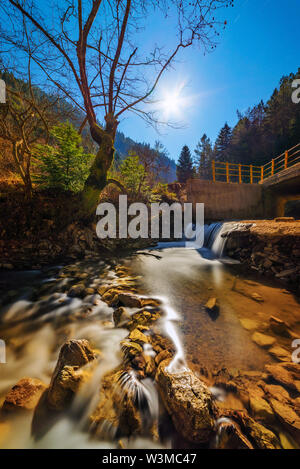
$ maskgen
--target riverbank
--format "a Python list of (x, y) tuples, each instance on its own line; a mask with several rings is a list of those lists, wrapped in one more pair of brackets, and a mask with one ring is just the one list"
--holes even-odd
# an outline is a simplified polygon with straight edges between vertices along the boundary
[(285, 218), (280, 218), (273, 220), (251, 220), (238, 222), (234, 228), (224, 232), (222, 235), (226, 240), (226, 254), (234, 259), (238, 260), (245, 266), (253, 271), (277, 280), (300, 295), (300, 222), (293, 219)]

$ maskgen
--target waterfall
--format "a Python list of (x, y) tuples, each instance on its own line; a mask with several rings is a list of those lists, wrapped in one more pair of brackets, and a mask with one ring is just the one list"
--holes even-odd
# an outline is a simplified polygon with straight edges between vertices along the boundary
[[(204, 225), (204, 240), (203, 247), (212, 252), (215, 257), (222, 257), (224, 252), (227, 240), (227, 236), (230, 232), (235, 230), (239, 228), (240, 224), (237, 222), (215, 222), (210, 224)], [(186, 242), (189, 240), (194, 240), (201, 237), (201, 233), (203, 230), (203, 226), (201, 225), (189, 224), (185, 230), (185, 234), (183, 238)], [(196, 250), (198, 245), (195, 245)]]
[(204, 246), (210, 249), (218, 258), (223, 256), (227, 241), (227, 234), (239, 228), (239, 224), (236, 222), (216, 222), (218, 223), (213, 223), (209, 225), (205, 225), (205, 229)]
[(220, 222), (215, 222), (217, 223), (212, 223), (209, 225), (205, 225), (204, 230), (204, 247), (205, 247), (212, 250), (213, 246), (215, 242), (218, 237), (224, 223)]

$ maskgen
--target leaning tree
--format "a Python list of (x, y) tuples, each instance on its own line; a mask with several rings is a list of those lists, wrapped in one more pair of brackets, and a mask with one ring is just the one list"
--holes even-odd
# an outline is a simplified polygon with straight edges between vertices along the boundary
[[(198, 0), (194, 1), (174, 0), (54, 0), (46, 2), (37, 0), (1, 0), (0, 8), (1, 14), (0, 39), (1, 60), (4, 67), (22, 72), (21, 67), (24, 56), (29, 55), (34, 64), (38, 81), (44, 85), (52, 84), (71, 102), (84, 112), (85, 118), (80, 129), (88, 124), (92, 138), (100, 146), (82, 194), (82, 203), (86, 214), (94, 213), (100, 193), (107, 183), (107, 173), (113, 160), (115, 134), (121, 118), (128, 112), (137, 114), (149, 123), (158, 123), (160, 119), (151, 103), (158, 84), (165, 71), (169, 69), (184, 49), (198, 43), (206, 50), (215, 48), (217, 35), (226, 22), (220, 18), (219, 9), (233, 5), (234, 0)], [(153, 28), (159, 21), (165, 21), (163, 45), (160, 38), (155, 39)], [(25, 37), (31, 38), (28, 43)]]

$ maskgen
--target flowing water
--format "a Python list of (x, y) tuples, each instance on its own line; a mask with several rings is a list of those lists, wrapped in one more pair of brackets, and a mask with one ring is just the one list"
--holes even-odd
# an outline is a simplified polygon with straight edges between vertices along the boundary
[[(269, 353), (255, 344), (251, 338), (254, 330), (267, 327), (269, 316), (275, 316), (288, 322), (293, 332), (300, 337), (300, 309), (297, 298), (277, 284), (242, 273), (241, 267), (229, 259), (222, 258), (224, 243), (223, 232), (236, 228), (234, 224), (216, 224), (206, 228), (204, 249), (185, 248), (185, 243), (160, 243), (153, 249), (144, 251), (124, 260), (141, 279), (142, 293), (162, 300), (164, 316), (160, 322), (162, 332), (171, 338), (177, 350), (176, 356), (171, 365), (175, 368), (189, 366), (197, 373), (208, 376), (215, 371), (226, 368), (233, 374), (236, 370), (260, 374), (265, 365), (275, 360)], [(54, 369), (60, 347), (67, 339), (88, 339), (96, 349), (101, 350), (101, 356), (92, 383), (82, 389), (68, 412), (37, 442), (30, 437), (30, 418), (25, 416), (17, 419), (0, 446), (10, 448), (114, 448), (118, 446), (109, 435), (101, 441), (90, 439), (85, 431), (87, 418), (96, 403), (100, 381), (107, 371), (115, 368), (121, 361), (120, 343), (128, 334), (127, 330), (114, 327), (112, 316), (113, 310), (96, 295), (90, 295), (82, 299), (68, 297), (66, 293), (71, 285), (77, 283), (83, 278), (94, 288), (115, 280), (113, 266), (100, 260), (82, 261), (69, 266), (70, 277), (60, 274), (60, 265), (43, 271), (2, 273), (0, 277), (0, 288), (5, 299), (0, 314), (0, 338), (6, 341), (6, 364), (0, 364), (0, 404), (8, 390), (20, 379), (26, 376), (40, 379), (48, 384)], [(143, 392), (149, 396), (153, 414), (158, 412), (158, 398), (154, 383), (148, 382), (143, 384)], [(158, 448), (159, 444), (143, 438), (134, 438), (126, 443), (128, 448)], [(218, 314), (208, 312), (204, 305), (211, 298), (216, 298), (219, 305)], [(290, 340), (276, 337), (279, 344), (292, 352)], [(262, 302), (253, 301), (253, 292), (263, 298)], [(124, 377), (124, 385), (131, 385), (131, 381)], [(168, 447), (171, 443), (165, 442), (163, 446)]]

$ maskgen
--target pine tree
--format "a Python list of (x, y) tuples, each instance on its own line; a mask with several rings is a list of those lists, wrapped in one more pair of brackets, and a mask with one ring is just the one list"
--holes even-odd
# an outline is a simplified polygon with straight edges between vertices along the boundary
[(228, 126), (227, 121), (222, 129), (221, 129), (219, 134), (215, 143), (214, 152), (214, 156), (216, 160), (221, 161), (229, 161), (230, 159), (229, 148), (231, 143), (232, 137), (232, 129)]
[(210, 168), (211, 162), (213, 155), (212, 145), (210, 140), (205, 133), (201, 139), (198, 143), (194, 151), (195, 155), (195, 164), (198, 176), (204, 179), (208, 178), (210, 173)]
[(194, 173), (193, 166), (193, 161), (191, 156), (191, 152), (186, 144), (182, 149), (178, 162), (176, 171), (177, 173), (177, 178), (179, 182), (184, 183), (190, 178), (192, 178)]
[(40, 144), (36, 145), (35, 157), (36, 155), (35, 173), (33, 176), (33, 181), (42, 188), (54, 188), (66, 191), (78, 192), (82, 190), (85, 181), (88, 176), (90, 167), (93, 161), (94, 155), (85, 153), (81, 143), (81, 137), (71, 123), (66, 123), (52, 127), (51, 134), (53, 145), (44, 145)]

